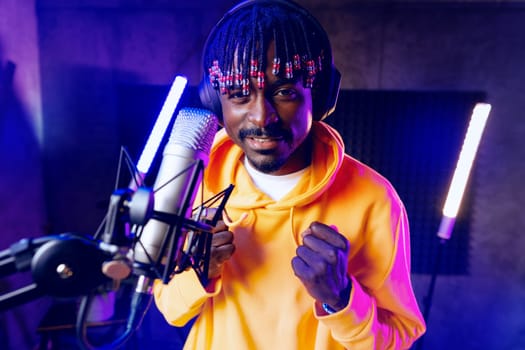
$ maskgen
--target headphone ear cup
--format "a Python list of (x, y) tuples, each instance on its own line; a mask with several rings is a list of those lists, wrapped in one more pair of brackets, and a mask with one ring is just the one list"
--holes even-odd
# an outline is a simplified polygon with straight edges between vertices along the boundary
[(335, 66), (331, 66), (330, 73), (325, 75), (321, 78), (322, 80), (319, 84), (313, 97), (313, 108), (314, 120), (320, 121), (324, 119), (334, 111), (336, 106), (340, 88), (341, 79), (341, 75)]
[(222, 109), (219, 97), (217, 90), (213, 88), (207, 77), (203, 77), (203, 78), (199, 84), (198, 91), (200, 100), (204, 108), (205, 108), (213, 112), (219, 119), (222, 123)]
[(329, 93), (327, 97), (326, 108), (325, 114), (323, 117), (323, 119), (329, 115), (335, 110), (340, 89), (341, 79), (341, 74), (334, 66), (332, 70), (330, 85), (328, 89)]

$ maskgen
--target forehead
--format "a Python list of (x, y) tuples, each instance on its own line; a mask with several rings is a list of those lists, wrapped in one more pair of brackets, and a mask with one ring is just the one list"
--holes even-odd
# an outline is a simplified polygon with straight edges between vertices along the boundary
[(259, 69), (261, 68), (265, 68), (272, 65), (276, 57), (276, 53), (274, 41), (272, 40), (266, 43), (265, 42), (266, 47), (260, 50), (260, 46), (264, 43), (258, 42), (254, 42), (254, 46), (253, 51), (247, 53), (245, 47), (243, 47), (239, 44), (237, 44), (233, 52), (232, 56), (224, 58), (224, 66), (228, 66), (228, 61), (231, 62), (231, 70), (238, 70), (249, 69), (253, 65), (257, 64)]

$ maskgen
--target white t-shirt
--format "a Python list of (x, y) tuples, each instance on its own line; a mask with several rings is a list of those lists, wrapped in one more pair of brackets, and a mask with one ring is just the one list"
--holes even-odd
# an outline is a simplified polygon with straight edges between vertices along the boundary
[(263, 173), (254, 168), (245, 157), (244, 160), (244, 164), (246, 169), (256, 186), (263, 192), (276, 201), (280, 200), (285, 195), (294, 187), (307, 169), (305, 168), (293, 173), (285, 175), (271, 175)]

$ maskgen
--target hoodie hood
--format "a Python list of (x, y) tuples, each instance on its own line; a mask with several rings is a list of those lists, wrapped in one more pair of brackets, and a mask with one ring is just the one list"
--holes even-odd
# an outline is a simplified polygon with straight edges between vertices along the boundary
[(208, 169), (218, 169), (219, 173), (207, 171), (204, 178), (205, 186), (210, 192), (209, 196), (219, 193), (231, 184), (236, 185), (228, 202), (228, 207), (247, 210), (265, 207), (269, 209), (279, 210), (292, 207), (298, 207), (308, 204), (320, 196), (333, 183), (335, 176), (343, 161), (344, 149), (344, 144), (337, 131), (324, 122), (313, 122), (311, 134), (314, 139), (314, 146), (311, 165), (294, 188), (279, 201), (274, 201), (256, 188), (242, 163), (244, 154), (241, 148), (234, 144), (223, 129), (217, 133), (211, 152)]

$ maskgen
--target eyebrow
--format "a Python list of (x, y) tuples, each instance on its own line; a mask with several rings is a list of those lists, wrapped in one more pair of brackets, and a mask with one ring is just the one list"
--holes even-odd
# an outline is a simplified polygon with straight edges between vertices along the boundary
[(283, 78), (279, 77), (278, 79), (270, 83), (267, 79), (268, 84), (269, 82), (269, 87), (277, 87), (289, 84), (293, 84), (294, 85), (298, 83), (299, 79), (297, 78)]
[[(274, 81), (270, 83), (267, 78), (266, 80), (266, 84), (267, 82), (269, 88), (274, 89), (282, 86), (287, 84), (294, 85), (298, 83), (300, 79), (300, 77), (290, 78), (285, 78), (279, 77)], [(234, 84), (231, 88), (228, 89), (229, 93), (234, 92), (239, 90), (243, 87), (242, 86)]]

